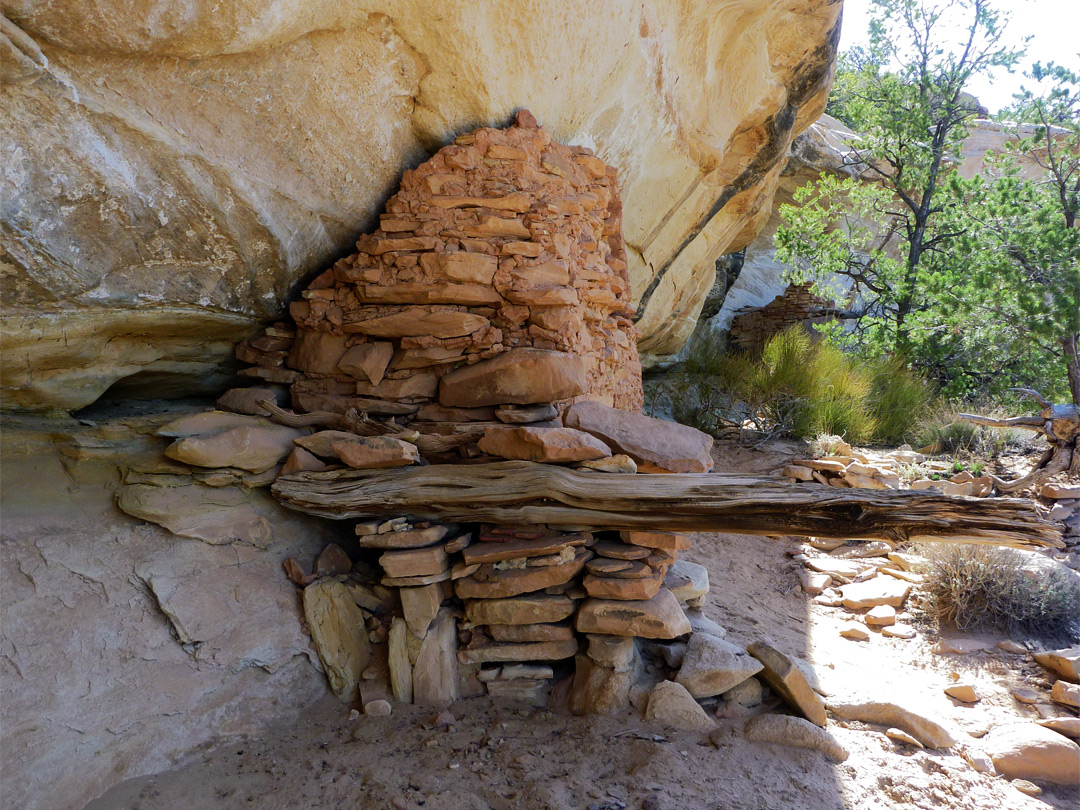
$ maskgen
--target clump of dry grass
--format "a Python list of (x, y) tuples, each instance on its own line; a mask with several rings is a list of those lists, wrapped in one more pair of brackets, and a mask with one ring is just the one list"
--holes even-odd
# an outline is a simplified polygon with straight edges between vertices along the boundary
[(1011, 549), (983, 545), (949, 544), (931, 546), (921, 549), (927, 560), (925, 571), (927, 613), (940, 623), (968, 631), (1003, 631), (1049, 642), (1068, 641), (1080, 638), (1080, 578), (1061, 565), (1032, 565), (1024, 553)]

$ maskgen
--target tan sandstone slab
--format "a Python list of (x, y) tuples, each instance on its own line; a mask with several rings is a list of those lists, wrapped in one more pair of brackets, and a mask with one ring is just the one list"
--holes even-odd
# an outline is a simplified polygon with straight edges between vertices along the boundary
[(639, 659), (637, 649), (637, 642), (631, 637), (592, 634), (588, 634), (587, 639), (589, 643), (587, 653), (589, 659), (598, 665), (618, 671), (626, 671), (634, 668)]
[(744, 729), (744, 738), (752, 742), (760, 742), (806, 748), (819, 751), (834, 762), (842, 762), (848, 758), (848, 752), (832, 734), (800, 717), (776, 714), (765, 714), (753, 717), (748, 721)]
[(231, 428), (214, 434), (193, 436), (179, 439), (165, 450), (166, 456), (181, 462), (201, 467), (233, 467), (258, 473), (269, 469), (287, 457), (292, 449), (294, 440), (305, 435), (307, 431), (276, 425), (254, 427), (244, 426)]
[(337, 455), (332, 448), (333, 443), (340, 441), (350, 441), (359, 437), (355, 434), (347, 431), (333, 430), (325, 430), (294, 439), (295, 444), (315, 455), (324, 458), (336, 459)]
[(594, 552), (602, 557), (620, 560), (640, 560), (649, 556), (650, 552), (648, 548), (641, 546), (604, 540), (597, 542), (591, 547)]
[(374, 385), (380, 384), (394, 354), (394, 347), (392, 343), (387, 341), (378, 341), (354, 346), (346, 351), (337, 362), (337, 368), (343, 373), (368, 382)]
[(566, 426), (588, 432), (605, 443), (611, 450), (630, 456), (637, 464), (640, 472), (700, 473), (709, 471), (713, 466), (711, 455), (712, 437), (696, 429), (673, 422), (649, 417), (642, 414), (618, 410), (594, 401), (582, 401), (571, 405), (562, 418)]
[(746, 650), (763, 664), (761, 675), (773, 690), (779, 694), (788, 704), (817, 726), (824, 727), (827, 720), (825, 708), (805, 677), (790, 658), (767, 643), (759, 641), (749, 645)]
[(407, 704), (412, 702), (413, 688), (412, 665), (410, 659), (408, 647), (408, 636), (410, 632), (405, 619), (398, 617), (393, 617), (390, 627), (388, 645), (388, 663), (390, 678), (390, 684), (395, 700)]
[(493, 599), (509, 597), (541, 590), (568, 582), (580, 573), (590, 555), (588, 551), (579, 550), (579, 555), (574, 561), (560, 565), (499, 570), (483, 581), (476, 580), (476, 574), (456, 580), (455, 589), (458, 597), (464, 599)]
[(563, 595), (554, 595), (531, 593), (525, 595), (502, 599), (487, 599), (466, 601), (465, 605), (466, 617), (472, 625), (521, 625), (557, 622), (570, 617), (575, 611), (577, 602)]
[(1058, 717), (1056, 718), (1050, 718), (1038, 721), (1039, 725), (1074, 739), (1080, 738), (1080, 717)]
[(334, 441), (331, 445), (331, 450), (348, 466), (355, 469), (378, 469), (407, 466), (417, 463), (420, 457), (416, 445), (388, 436), (358, 437), (347, 440)]
[(860, 698), (830, 697), (828, 705), (829, 710), (840, 720), (853, 720), (880, 725), (886, 727), (897, 727), (909, 733), (927, 748), (948, 749), (957, 743), (951, 732), (942, 724), (917, 707), (897, 702), (874, 700), (865, 700)]
[(602, 442), (585, 432), (567, 428), (527, 427), (487, 429), (477, 445), (482, 452), (501, 458), (549, 463), (569, 463), (603, 458), (611, 455), (609, 448)]
[(583, 546), (586, 542), (586, 536), (579, 534), (568, 534), (541, 538), (537, 540), (511, 540), (507, 542), (484, 542), (470, 545), (462, 551), (464, 561), (468, 564), (491, 562), (556, 554), (568, 547)]
[(636, 474), (638, 470), (636, 462), (625, 454), (618, 454), (605, 458), (581, 462), (576, 468), (612, 474)]
[(691, 631), (690, 624), (677, 600), (670, 591), (661, 588), (658, 594), (649, 600), (625, 601), (589, 598), (582, 603), (575, 620), (575, 628), (580, 632), (587, 633), (660, 639), (669, 639), (684, 635)]
[(432, 622), (421, 644), (413, 669), (413, 702), (418, 705), (444, 708), (452, 703), (458, 696), (457, 628), (453, 610), (443, 607)]
[(694, 698), (704, 698), (722, 694), (757, 674), (763, 669), (763, 664), (743, 648), (718, 637), (694, 631), (687, 644), (682, 664), (675, 681), (683, 685)]
[(552, 404), (538, 404), (536, 405), (520, 407), (514, 406), (503, 407), (496, 410), (495, 415), (499, 421), (509, 424), (526, 424), (551, 420), (558, 417), (558, 410)]
[(891, 577), (878, 576), (869, 580), (845, 585), (840, 588), (841, 597), (844, 607), (855, 610), (875, 607), (881, 605), (886, 605), (896, 608), (900, 607), (911, 591), (911, 584)]
[(1080, 785), (1080, 745), (1055, 731), (1033, 723), (1015, 723), (994, 728), (981, 739), (982, 748), (990, 755), (998, 772), (1010, 779), (1025, 779), (1062, 785)]
[(667, 551), (684, 550), (691, 548), (690, 540), (684, 535), (668, 532), (625, 530), (620, 532), (621, 539), (628, 544)]
[(269, 412), (264, 405), (264, 401), (268, 400), (273, 404), (278, 405), (276, 392), (272, 388), (260, 387), (230, 388), (216, 401), (216, 405), (219, 409), (236, 413), (260, 416), (268, 416)]
[(381, 533), (359, 535), (357, 539), (358, 544), (363, 548), (386, 549), (399, 549), (420, 548), (432, 545), (440, 541), (453, 529), (449, 526), (443, 525), (434, 525), (420, 529), (412, 529), (401, 531), (389, 531)]
[(286, 364), (291, 368), (319, 374), (332, 374), (336, 372), (338, 360), (346, 350), (346, 336), (322, 331), (315, 331), (307, 329), (298, 329)]
[(346, 332), (361, 333), (373, 336), (391, 338), (432, 336), (438, 338), (450, 338), (468, 335), (490, 325), (488, 319), (482, 316), (462, 311), (430, 310), (422, 306), (403, 307), (401, 312), (345, 324), (343, 328)]
[(592, 574), (588, 574), (582, 579), (582, 584), (589, 596), (604, 599), (625, 600), (649, 600), (656, 596), (659, 592), (664, 580), (664, 571), (653, 571), (646, 576), (631, 578), (620, 578), (613, 576), (599, 576)]
[(250, 499), (236, 487), (213, 488), (196, 484), (173, 487), (134, 484), (119, 487), (116, 505), (124, 512), (134, 517), (161, 525), (175, 535), (197, 539), (212, 544), (228, 544), (239, 540), (264, 549), (273, 537), (270, 522), (254, 509)]
[(387, 551), (380, 556), (379, 563), (383, 568), (387, 577), (395, 579), (430, 576), (439, 574), (449, 569), (449, 557), (440, 545), (421, 548)]
[(469, 408), (491, 405), (549, 403), (578, 396), (587, 390), (586, 362), (584, 358), (568, 353), (530, 348), (516, 348), (492, 358), (456, 370), (442, 377), (439, 388), (440, 405)]
[(427, 585), (409, 588), (401, 588), (397, 591), (401, 601), (403, 615), (410, 630), (416, 637), (424, 639), (431, 624), (437, 615), (444, 598), (447, 594), (443, 583), (435, 583)]
[(266, 420), (253, 416), (217, 410), (211, 410), (179, 417), (169, 422), (156, 431), (157, 435), (172, 438), (183, 438), (214, 433), (237, 427), (264, 427), (274, 424)]
[[(578, 654), (575, 661), (574, 677), (567, 705), (573, 715), (608, 714), (630, 707), (629, 692), (637, 673), (629, 666), (623, 669), (613, 668), (601, 665), (594, 661), (591, 656)], [(634, 652), (631, 639), (630, 650)]]
[(1080, 685), (1067, 682), (1063, 680), (1056, 680), (1052, 687), (1051, 694), (1051, 700), (1056, 703), (1076, 708), (1080, 708)]
[(683, 685), (672, 681), (663, 681), (656, 685), (650, 695), (645, 714), (646, 720), (670, 727), (684, 730), (705, 732), (713, 729), (716, 725), (714, 720), (709, 717)]
[(1080, 682), (1080, 646), (1063, 649), (1033, 653), (1033, 657), (1036, 662), (1053, 672), (1059, 677), (1074, 683)]
[(681, 602), (688, 602), (705, 596), (709, 590), (708, 570), (703, 565), (680, 559), (672, 563), (668, 570), (663, 583), (676, 597)]
[(458, 660), (464, 664), (494, 662), (541, 661), (553, 661), (572, 657), (578, 652), (578, 643), (576, 639), (562, 641), (515, 643), (497, 642), (473, 649), (463, 649), (458, 652)]
[(301, 447), (294, 447), (280, 470), (280, 475), (287, 475), (304, 471), (320, 471), (326, 469), (328, 465), (323, 462), (310, 452)]
[(587, 563), (586, 568), (589, 573), (601, 576), (631, 569), (634, 563), (629, 560), (623, 560), (601, 557), (596, 557)]
[(304, 615), (333, 692), (344, 700), (355, 700), (361, 674), (369, 662), (371, 654), (370, 644), (363, 622), (363, 615), (344, 586), (335, 580), (327, 579), (310, 584), (303, 592)]

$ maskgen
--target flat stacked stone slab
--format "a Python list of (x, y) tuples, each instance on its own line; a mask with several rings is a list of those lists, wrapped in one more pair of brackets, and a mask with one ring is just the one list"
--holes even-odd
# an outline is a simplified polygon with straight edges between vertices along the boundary
[(647, 600), (614, 600), (590, 598), (583, 603), (576, 616), (575, 626), (578, 632), (655, 639), (672, 639), (691, 632), (690, 624), (674, 596), (668, 590), (661, 588), (656, 596)]

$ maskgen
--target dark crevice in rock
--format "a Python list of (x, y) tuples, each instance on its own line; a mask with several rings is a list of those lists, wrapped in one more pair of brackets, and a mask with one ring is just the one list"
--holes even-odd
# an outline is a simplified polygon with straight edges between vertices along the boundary
[(699, 322), (707, 321), (719, 313), (723, 306), (728, 292), (737, 280), (743, 268), (746, 254), (746, 248), (738, 251), (721, 256), (715, 263), (716, 277), (713, 287), (707, 295), (699, 316)]
[(798, 104), (788, 104), (764, 124), (769, 138), (744, 171), (729, 185), (725, 187), (709, 210), (687, 234), (665, 263), (659, 268), (642, 295), (637, 308), (637, 319), (643, 314), (653, 293), (677, 258), (697, 237), (708, 224), (714, 219), (733, 197), (761, 182), (765, 175), (784, 155), (790, 144), (790, 135), (798, 115)]
[(841, 21), (839, 17), (825, 41), (811, 52), (798, 69), (787, 88), (789, 103), (765, 123), (769, 138), (746, 168), (729, 186), (725, 187), (707, 213), (687, 235), (665, 263), (657, 270), (641, 297), (637, 306), (637, 320), (642, 316), (653, 293), (677, 258), (734, 196), (760, 182), (777, 161), (783, 159), (791, 144), (791, 132), (794, 127), (801, 106), (816, 94), (824, 92), (832, 79), (841, 30)]

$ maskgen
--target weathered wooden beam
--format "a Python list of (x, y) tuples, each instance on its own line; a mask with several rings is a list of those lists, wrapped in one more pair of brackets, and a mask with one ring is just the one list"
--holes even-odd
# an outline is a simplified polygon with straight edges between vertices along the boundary
[(1057, 528), (1039, 518), (1029, 502), (1017, 499), (975, 499), (922, 491), (875, 490), (783, 483), (774, 478), (724, 474), (662, 475), (630, 475), (578, 471), (563, 467), (520, 461), (471, 465), (437, 465), (368, 471), (350, 470), (299, 473), (278, 478), (271, 491), (284, 505), (304, 513), (337, 519), (365, 519), (407, 516), (415, 520), (509, 524), (543, 524), (563, 528), (642, 529), (904, 540), (933, 540), (1029, 547), (1062, 546)]

